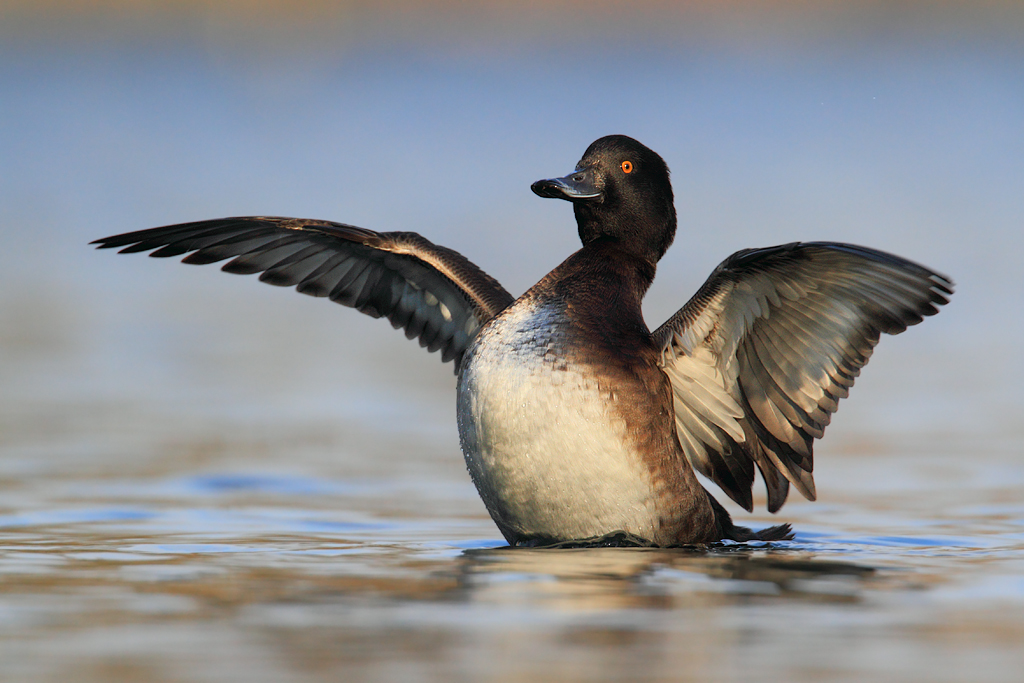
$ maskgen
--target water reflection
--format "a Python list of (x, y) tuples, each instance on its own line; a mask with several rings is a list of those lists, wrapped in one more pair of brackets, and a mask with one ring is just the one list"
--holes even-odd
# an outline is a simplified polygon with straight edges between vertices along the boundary
[[(339, 534), (314, 539), (293, 535), (235, 538), (217, 542), (171, 537), (120, 537), (79, 532), (69, 536), (36, 532), (6, 533), (0, 572), (7, 597), (55, 587), (66, 593), (89, 587), (88, 593), (166, 595), (189, 599), (174, 604), (190, 604), (199, 613), (212, 609), (233, 609), (282, 601), (309, 604), (349, 599), (387, 601), (417, 600), (501, 604), (531, 604), (534, 608), (584, 611), (641, 608), (674, 608), (694, 599), (727, 603), (751, 597), (846, 601), (858, 599), (865, 588), (880, 589), (894, 578), (862, 564), (814, 558), (814, 553), (800, 548), (634, 549), (610, 548), (563, 550), (507, 548), (472, 548), (461, 552), (369, 543)], [(139, 616), (133, 600), (121, 603), (111, 604), (124, 621)], [(75, 623), (75, 610), (60, 610)], [(80, 609), (88, 610), (89, 599), (84, 599)]]
[[(303, 520), (311, 515), (350, 517), (367, 502), (340, 492), (324, 510), (300, 509), (303, 492), (241, 475), (205, 478), (201, 481), (244, 483), (290, 501), (287, 505), (247, 508), (229, 486), (170, 487), (185, 498), (165, 498), (146, 515), (88, 513), (5, 527), (0, 548), (0, 634), (17, 635), (28, 645), (12, 662), (53, 649), (54, 654), (36, 658), (30, 670), (60, 677), (74, 670), (78, 681), (109, 680), (127, 642), (132, 666), (118, 680), (193, 679), (240, 667), (252, 681), (299, 674), (351, 680), (355, 674), (383, 679), (402, 678), (400, 661), (416, 670), (427, 667), (448, 680), (468, 680), (499, 667), (514, 676), (548, 681), (557, 673), (568, 680), (592, 680), (605, 674), (630, 680), (657, 680), (687, 666), (711, 672), (727, 661), (734, 675), (749, 671), (744, 663), (753, 657), (777, 672), (795, 673), (788, 656), (807, 662), (808, 650), (826, 652), (840, 636), (873, 655), (845, 666), (873, 676), (887, 644), (897, 638), (918, 657), (951, 636), (926, 625), (967, 619), (1004, 638), (1024, 628), (1019, 610), (999, 611), (1012, 587), (1024, 548), (991, 538), (987, 549), (946, 547), (911, 539), (881, 544), (825, 536), (770, 546), (737, 545), (707, 549), (598, 548), (590, 549), (514, 549), (472, 534), (491, 530), (486, 517), (436, 519), (437, 527), (420, 527), (410, 518), (393, 519), (377, 528), (310, 530)], [(468, 530), (464, 541), (438, 541), (441, 532), (460, 528)], [(1003, 666), (1017, 647), (1006, 645), (993, 653)], [(365, 519), (383, 523), (390, 512), (365, 510)], [(205, 500), (205, 511), (196, 510), (194, 494)], [(13, 654), (8, 645), (0, 637), (0, 654)], [(973, 617), (961, 612), (969, 599)]]
[[(805, 551), (780, 547), (753, 549), (737, 546), (732, 548), (698, 549), (605, 548), (589, 549), (499, 549), (466, 551), (462, 572), (465, 581), (476, 593), (476, 599), (501, 599), (509, 582), (529, 585), (527, 591), (533, 599), (551, 603), (561, 609), (619, 609), (635, 607), (677, 607), (700, 594), (700, 601), (707, 602), (709, 594), (726, 603), (739, 597), (762, 596), (847, 601), (858, 597), (863, 581), (874, 575), (875, 569), (853, 563), (818, 560)], [(519, 585), (513, 593), (521, 600), (524, 587)]]

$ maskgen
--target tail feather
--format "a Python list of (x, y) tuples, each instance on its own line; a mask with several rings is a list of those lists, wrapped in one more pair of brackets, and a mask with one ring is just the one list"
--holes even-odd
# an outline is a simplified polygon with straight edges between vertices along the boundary
[(766, 528), (759, 531), (755, 532), (757, 539), (764, 541), (773, 541), (792, 540), (794, 536), (791, 525), (787, 523)]
[(754, 531), (748, 528), (734, 524), (727, 510), (712, 496), (707, 494), (714, 510), (719, 534), (721, 540), (727, 539), (741, 542), (757, 540), (764, 541), (774, 541), (791, 540), (795, 537), (789, 524), (783, 524), (766, 528), (759, 531)]

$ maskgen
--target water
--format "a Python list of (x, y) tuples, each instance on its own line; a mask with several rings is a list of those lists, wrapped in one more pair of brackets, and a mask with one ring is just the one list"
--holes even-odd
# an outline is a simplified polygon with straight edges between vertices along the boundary
[[(1020, 219), (1024, 212), (1024, 98), (1020, 10), (993, 4), (971, 14), (913, 6), (904, 14), (834, 5), (832, 13), (782, 4), (756, 15), (662, 5), (626, 15), (611, 7), (580, 20), (569, 5), (508, 14), (497, 3), (466, 13), (439, 2), (394, 13), (311, 4), (296, 13), (195, 6), (103, 14), (87, 8), (49, 14), (11, 3), (0, 21), (0, 664), (0, 678), (14, 681), (613, 680), (1014, 681), (1024, 666), (1024, 481), (1019, 305), (1024, 298)], [(262, 213), (331, 218), (382, 230), (411, 229), (463, 252), (518, 294), (577, 247), (568, 206), (532, 197), (529, 182), (569, 171), (590, 140), (612, 131), (632, 134), (662, 153), (672, 168), (682, 226), (645, 306), (649, 322), (657, 325), (686, 300), (718, 261), (736, 249), (805, 238), (864, 243), (914, 258), (955, 278), (958, 292), (942, 314), (882, 344), (816, 451), (817, 503), (792, 499), (777, 516), (732, 510), (744, 524), (794, 523), (795, 542), (713, 550), (508, 550), (473, 490), (458, 452), (452, 371), (379, 322), (337, 306), (206, 268), (90, 250), (86, 242), (107, 234), (205, 217)]]

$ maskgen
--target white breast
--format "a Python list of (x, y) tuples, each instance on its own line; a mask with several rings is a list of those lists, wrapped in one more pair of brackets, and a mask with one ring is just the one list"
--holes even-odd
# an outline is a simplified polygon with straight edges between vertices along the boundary
[(614, 393), (600, 387), (582, 348), (568, 357), (565, 352), (567, 339), (559, 310), (523, 301), (504, 312), (483, 330), (464, 358), (458, 385), (458, 420), (463, 451), (469, 471), (491, 515), (506, 537), (542, 537), (555, 540), (583, 539), (620, 531), (651, 539), (656, 535), (657, 515), (650, 475), (628, 441), (625, 423), (614, 408)]

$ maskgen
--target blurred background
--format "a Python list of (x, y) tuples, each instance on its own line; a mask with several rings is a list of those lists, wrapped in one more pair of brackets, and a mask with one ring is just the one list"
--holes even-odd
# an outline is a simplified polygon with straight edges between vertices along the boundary
[[(1024, 170), (1024, 3), (829, 1), (551, 2), (81, 1), (0, 1), (0, 543), (0, 674), (14, 679), (145, 680), (317, 680), (349, 675), (398, 679), (594, 680), (751, 679), (757, 671), (804, 680), (1015, 680), (1024, 630), (1022, 358)], [(958, 293), (940, 315), (883, 343), (817, 449), (818, 504), (791, 500), (779, 515), (736, 513), (745, 524), (796, 523), (800, 561), (851, 557), (890, 578), (877, 583), (806, 576), (749, 580), (674, 556), (588, 555), (564, 577), (549, 558), (523, 569), (527, 555), (473, 555), (503, 545), (465, 473), (455, 428), (453, 372), (386, 325), (342, 307), (204, 267), (93, 250), (87, 242), (111, 234), (204, 218), (259, 214), (331, 219), (382, 231), (411, 230), (465, 254), (517, 296), (578, 247), (571, 208), (532, 196), (530, 182), (569, 172), (592, 139), (611, 133), (630, 134), (660, 153), (671, 167), (681, 228), (644, 306), (652, 328), (682, 305), (722, 259), (739, 249), (803, 239), (860, 243), (907, 256), (954, 278)], [(610, 562), (622, 573), (598, 592), (571, 578), (606, 576)], [(745, 651), (762, 654), (762, 670), (737, 663)], [(828, 598), (815, 610), (796, 580)], [(711, 635), (679, 627), (699, 618)]]

